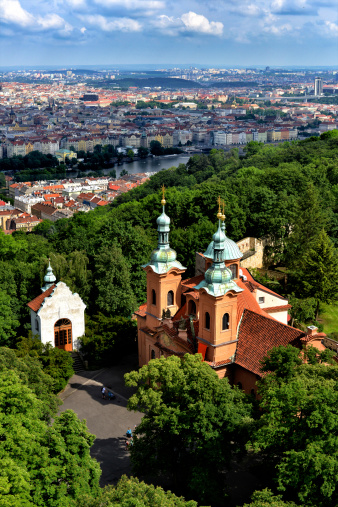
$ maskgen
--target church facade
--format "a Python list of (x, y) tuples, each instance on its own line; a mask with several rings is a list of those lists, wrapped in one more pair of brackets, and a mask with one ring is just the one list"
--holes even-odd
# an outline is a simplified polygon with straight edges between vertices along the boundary
[(56, 278), (49, 263), (44, 280), (45, 284), (42, 288), (42, 293), (34, 299), (28, 303), (31, 315), (31, 327), (33, 336), (39, 336), (43, 344), (51, 343), (55, 347), (68, 351), (79, 350), (79, 343), (78, 339), (85, 334), (85, 322), (84, 313), (86, 306), (80, 297), (77, 293), (72, 293), (68, 286), (62, 281), (56, 283)]
[(147, 276), (147, 302), (137, 310), (139, 366), (147, 364), (149, 360), (163, 356), (177, 355), (182, 358), (185, 353), (201, 353), (203, 358), (220, 377), (228, 377), (230, 382), (238, 385), (248, 393), (256, 394), (256, 383), (260, 376), (260, 361), (272, 347), (290, 344), (300, 347), (312, 340), (320, 341), (321, 336), (311, 330), (312, 339), (305, 333), (288, 325), (288, 310), (290, 306), (286, 299), (255, 281), (247, 269), (241, 267), (240, 260), (242, 255), (235, 242), (226, 236), (224, 215), (219, 208), (218, 219), (218, 227), (205, 253), (197, 253), (199, 266), (205, 265), (200, 275), (184, 280), (185, 267), (181, 265), (169, 243), (170, 219), (165, 212), (164, 194), (161, 203), (163, 207), (162, 214), (157, 218), (158, 245), (151, 255), (150, 262), (143, 266)]

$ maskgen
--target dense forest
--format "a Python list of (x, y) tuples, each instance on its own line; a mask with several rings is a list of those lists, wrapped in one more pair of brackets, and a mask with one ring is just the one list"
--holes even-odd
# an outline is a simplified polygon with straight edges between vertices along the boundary
[[(141, 265), (147, 262), (157, 242), (156, 221), (161, 209), (160, 186), (166, 186), (166, 212), (171, 218), (170, 242), (189, 276), (194, 275), (195, 252), (205, 250), (216, 228), (217, 198), (220, 194), (225, 201), (227, 236), (236, 241), (247, 236), (270, 239), (266, 255), (267, 266), (284, 274), (279, 280), (257, 274), (266, 285), (291, 298), (293, 323), (300, 327), (309, 322), (315, 323), (322, 303), (334, 303), (338, 297), (337, 264), (338, 230), (338, 130), (299, 142), (287, 143), (274, 147), (254, 142), (248, 144), (244, 158), (237, 151), (212, 150), (209, 155), (194, 155), (187, 164), (155, 174), (148, 182), (117, 198), (112, 205), (55, 222), (44, 221), (31, 233), (18, 232), (10, 236), (0, 232), (0, 347), (0, 372), (3, 376), (0, 410), (1, 423), (0, 452), (7, 465), (2, 475), (7, 505), (39, 505), (62, 506), (82, 498), (80, 505), (149, 505), (124, 503), (116, 488), (98, 493), (99, 470), (88, 454), (93, 438), (72, 413), (65, 413), (51, 422), (57, 408), (55, 396), (72, 373), (71, 365), (61, 351), (42, 347), (29, 337), (30, 321), (27, 303), (39, 294), (49, 257), (56, 277), (80, 295), (87, 306), (86, 336), (82, 341), (83, 350), (92, 366), (107, 364), (121, 355), (127, 346), (135, 346), (135, 327), (131, 314), (145, 299), (146, 278)], [(266, 361), (264, 367), (269, 373), (260, 384), (261, 406), (224, 382), (219, 384), (211, 370), (207, 372), (204, 364), (186, 362), (210, 388), (215, 398), (214, 409), (199, 414), (198, 388), (195, 384), (196, 407), (190, 407), (202, 422), (190, 439), (184, 437), (191, 414), (182, 415), (181, 440), (176, 440), (178, 426), (172, 429), (165, 415), (186, 408), (183, 393), (165, 390), (159, 404), (154, 397), (155, 386), (148, 380), (157, 378), (154, 371), (143, 370), (127, 377), (129, 385), (150, 387), (146, 397), (142, 388), (130, 402), (130, 408), (142, 407), (151, 417), (142, 421), (132, 458), (136, 472), (150, 455), (150, 449), (157, 449), (157, 456), (167, 457), (169, 441), (164, 440), (172, 432), (172, 449), (181, 444), (180, 467), (186, 474), (185, 489), (177, 478), (171, 460), (157, 459), (158, 472), (172, 478), (173, 490), (204, 505), (218, 505), (212, 491), (224, 500), (225, 489), (220, 492), (211, 475), (219, 450), (224, 450), (218, 471), (221, 477), (229, 463), (250, 451), (265, 457), (270, 472), (276, 466), (275, 476), (268, 475), (267, 485), (276, 493), (264, 489), (253, 497), (252, 506), (282, 505), (336, 506), (337, 502), (336, 480), (338, 467), (336, 455), (336, 386), (337, 367), (321, 364), (328, 359), (314, 352), (305, 366), (301, 364), (298, 350), (275, 351)], [(179, 371), (183, 367), (168, 361), (168, 366), (157, 364), (161, 387), (170, 369), (183, 379), (190, 371)], [(55, 479), (68, 465), (74, 459), (78, 460), (79, 474), (70, 481)], [(69, 445), (63, 428), (82, 437), (78, 444), (74, 441), (74, 456), (63, 451)], [(183, 499), (161, 499), (164, 492), (158, 489), (159, 505), (184, 505)], [(13, 425), (5, 423), (6, 414), (10, 414), (13, 421), (20, 417), (20, 431), (13, 433)], [(28, 431), (32, 431), (31, 449), (17, 442)], [(142, 491), (142, 483), (121, 485), (122, 491)], [(145, 441), (141, 436), (151, 434), (150, 428), (156, 428), (157, 439)], [(147, 472), (154, 477), (154, 460), (150, 458)], [(51, 447), (55, 461), (54, 476), (50, 471)], [(303, 481), (302, 469), (307, 469), (308, 482)]]

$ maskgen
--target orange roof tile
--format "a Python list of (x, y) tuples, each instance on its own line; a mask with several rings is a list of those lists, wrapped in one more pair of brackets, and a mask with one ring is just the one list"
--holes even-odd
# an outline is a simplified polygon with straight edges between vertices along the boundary
[(41, 306), (44, 300), (52, 294), (57, 284), (53, 284), (50, 288), (43, 292), (38, 296), (27, 304), (27, 306), (33, 310), (35, 312), (37, 312)]
[(238, 337), (238, 343), (235, 358), (235, 363), (240, 366), (258, 375), (261, 375), (260, 367), (260, 362), (267, 352), (273, 348), (281, 345), (285, 346), (289, 344), (296, 345), (300, 345), (300, 339), (306, 335), (300, 330), (284, 324), (250, 310), (245, 308), (239, 328)]

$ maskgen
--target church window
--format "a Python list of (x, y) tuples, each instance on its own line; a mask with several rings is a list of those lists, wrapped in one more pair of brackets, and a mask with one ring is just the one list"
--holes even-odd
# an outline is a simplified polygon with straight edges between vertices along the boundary
[(205, 328), (209, 330), (210, 328), (210, 315), (207, 311), (205, 314)]
[(151, 359), (155, 359), (156, 355), (155, 357), (155, 352), (152, 348), (151, 353)]
[(230, 270), (232, 274), (232, 279), (236, 279), (237, 277), (237, 264), (231, 264), (229, 267)]
[(172, 290), (170, 290), (167, 295), (167, 306), (172, 306), (174, 303), (174, 294)]
[(156, 305), (156, 293), (154, 289), (152, 289), (152, 304), (155, 305)]
[(237, 386), (241, 391), (243, 389), (242, 384), (243, 383), (239, 382), (238, 381)]
[(39, 332), (39, 322), (40, 321), (36, 320), (35, 327), (37, 332)]
[(222, 322), (222, 330), (226, 330), (229, 329), (229, 315), (230, 314), (226, 313), (223, 315)]
[(255, 390), (253, 389), (251, 389), (251, 395), (254, 397), (256, 397)]
[(189, 299), (188, 308), (188, 314), (191, 315), (196, 315), (196, 305), (194, 301), (190, 300)]
[(265, 301), (265, 297), (259, 297), (259, 304), (263, 304)]

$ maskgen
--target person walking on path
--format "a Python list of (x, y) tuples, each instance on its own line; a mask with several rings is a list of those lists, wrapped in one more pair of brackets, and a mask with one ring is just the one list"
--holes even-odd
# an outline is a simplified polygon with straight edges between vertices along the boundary
[(103, 386), (101, 390), (102, 395), (102, 399), (106, 399), (106, 395), (105, 397), (106, 393), (106, 388)]

